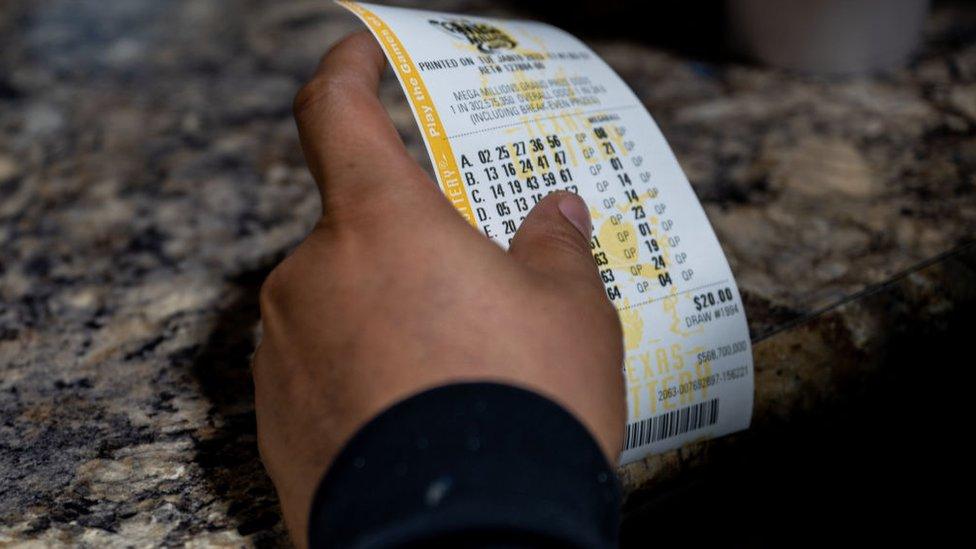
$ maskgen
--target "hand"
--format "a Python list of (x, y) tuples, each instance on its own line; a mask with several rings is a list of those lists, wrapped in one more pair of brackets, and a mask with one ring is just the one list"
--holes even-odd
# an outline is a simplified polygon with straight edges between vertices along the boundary
[(253, 360), (258, 438), (261, 455), (278, 492), (287, 525), (295, 542), (305, 545), (307, 516), (316, 485), (344, 443), (368, 420), (397, 401), (428, 388), (460, 381), (495, 381), (530, 389), (563, 405), (587, 427), (611, 462), (616, 462), (622, 443), (625, 421), (622, 336), (617, 314), (606, 296), (589, 248), (590, 218), (584, 202), (571, 192), (551, 193), (529, 213), (506, 253), (466, 223), (406, 150), (376, 94), (385, 60), (372, 36), (361, 32), (343, 40), (326, 55), (312, 80), (298, 93), (294, 108), (305, 157), (322, 195), (323, 216), (309, 236), (269, 275), (260, 293), (263, 336)]

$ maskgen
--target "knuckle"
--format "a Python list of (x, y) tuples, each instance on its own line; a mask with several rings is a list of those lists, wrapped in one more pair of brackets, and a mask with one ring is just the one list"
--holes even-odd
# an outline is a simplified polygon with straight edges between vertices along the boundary
[(601, 337), (611, 345), (615, 353), (623, 360), (624, 348), (624, 330), (619, 313), (614, 305), (607, 296), (601, 285), (599, 291), (591, 294), (594, 298), (587, 304), (586, 315), (592, 319), (594, 329), (601, 335)]
[(321, 101), (326, 94), (328, 87), (322, 77), (316, 76), (300, 87), (293, 100), (292, 107), (293, 113), (296, 118), (300, 117), (313, 106)]
[(620, 316), (616, 308), (607, 296), (601, 285), (599, 292), (594, 292), (587, 294), (593, 296), (592, 299), (588, 304), (588, 310), (589, 314), (597, 325), (611, 335), (623, 337), (623, 328), (620, 320)]
[(305, 113), (317, 108), (325, 108), (329, 105), (340, 105), (349, 103), (349, 99), (355, 95), (355, 84), (335, 75), (330, 76), (320, 73), (300, 87), (293, 100), (292, 108), (294, 117), (299, 118)]
[(619, 315), (614, 307), (608, 302), (604, 306), (601, 315), (610, 333), (618, 344), (621, 356), (623, 355), (623, 345), (624, 333), (622, 324)]
[(287, 277), (287, 267), (285, 262), (278, 264), (268, 275), (261, 286), (259, 292), (259, 307), (263, 318), (276, 309), (277, 305), (281, 302), (288, 286)]
[(583, 254), (590, 255), (590, 250), (588, 242), (586, 242), (576, 229), (571, 226), (566, 227), (556, 223), (548, 223), (546, 227), (537, 237), (544, 243), (546, 248), (558, 252), (570, 254)]

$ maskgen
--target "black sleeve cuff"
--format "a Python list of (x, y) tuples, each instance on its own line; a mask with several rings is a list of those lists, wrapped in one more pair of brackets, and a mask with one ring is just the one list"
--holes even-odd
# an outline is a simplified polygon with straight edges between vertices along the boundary
[(319, 485), (311, 510), (309, 532), (310, 547), (346, 547), (369, 548), (444, 544), (471, 547), (616, 547), (621, 493), (617, 477), (591, 435), (572, 415), (554, 403), (534, 393), (509, 386), (489, 383), (452, 384), (429, 390), (398, 403), (369, 422), (345, 446)]

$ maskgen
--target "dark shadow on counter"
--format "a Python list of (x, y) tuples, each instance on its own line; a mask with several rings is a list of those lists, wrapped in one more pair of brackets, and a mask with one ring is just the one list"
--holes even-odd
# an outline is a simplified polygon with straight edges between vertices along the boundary
[(228, 502), (227, 515), (241, 535), (254, 535), (252, 542), (259, 547), (289, 547), (274, 488), (262, 465), (257, 447), (250, 359), (255, 346), (255, 328), (260, 318), (258, 302), (259, 289), (264, 279), (277, 262), (277, 258), (268, 264), (232, 277), (228, 281), (232, 298), (222, 307), (207, 341), (194, 358), (191, 371), (197, 378), (204, 394), (213, 406), (211, 412), (219, 426), (211, 437), (197, 442), (195, 460), (202, 470), (204, 478), (215, 496)]
[[(965, 492), (971, 473), (963, 441), (969, 432), (973, 343), (976, 326), (976, 245), (967, 245), (929, 267), (853, 304), (876, 314), (883, 343), (878, 372), (869, 376), (851, 376), (847, 383), (835, 387), (836, 393), (774, 420), (756, 421), (751, 430), (710, 442), (708, 463), (678, 479), (636, 492), (625, 506), (622, 547), (663, 545), (771, 547), (849, 545), (858, 543), (904, 545), (916, 540), (930, 546), (952, 539), (954, 528), (961, 530), (966, 522)], [(823, 333), (839, 333), (837, 316), (808, 321)], [(874, 357), (853, 357), (853, 364), (873, 362)], [(839, 336), (834, 339), (840, 348), (847, 347)], [(849, 366), (834, 363), (826, 367), (845, 368)], [(939, 276), (925, 275), (934, 268)]]

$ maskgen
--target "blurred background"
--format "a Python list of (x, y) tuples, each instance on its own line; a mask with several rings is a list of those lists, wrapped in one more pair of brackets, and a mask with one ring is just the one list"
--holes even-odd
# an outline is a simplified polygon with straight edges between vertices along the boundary
[[(756, 350), (756, 408), (751, 431), (659, 457), (621, 471), (628, 490), (624, 545), (638, 547), (660, 542), (756, 544), (821, 543), (837, 539), (900, 540), (944, 530), (920, 517), (935, 509), (948, 522), (936, 491), (963, 485), (963, 469), (956, 469), (969, 387), (976, 268), (976, 6), (966, 2), (903, 0), (742, 0), (672, 3), (443, 1), (395, 3), (474, 15), (531, 18), (560, 25), (583, 39), (628, 82), (660, 125), (705, 208), (740, 285)], [(318, 196), (305, 168), (291, 115), (291, 99), (330, 44), (361, 25), (327, 0), (100, 1), (0, 0), (0, 541), (74, 544), (283, 544), (283, 527), (255, 448), (248, 361), (258, 323), (256, 292), (265, 275), (310, 229), (319, 214)], [(395, 79), (388, 73), (380, 92), (395, 124), (418, 161), (427, 163), (418, 131)]]

